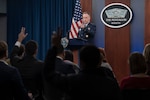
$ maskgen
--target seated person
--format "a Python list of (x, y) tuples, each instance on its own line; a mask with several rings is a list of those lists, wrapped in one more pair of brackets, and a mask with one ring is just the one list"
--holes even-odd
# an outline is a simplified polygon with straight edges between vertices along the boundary
[(13, 66), (7, 64), (6, 59), (8, 55), (8, 46), (6, 42), (4, 41), (0, 41), (0, 94), (1, 100), (31, 100), (28, 95), (27, 91), (24, 85), (20, 74), (18, 70), (18, 69)]
[(106, 57), (106, 53), (104, 49), (105, 48), (99, 48), (99, 50), (103, 58), (102, 62), (100, 66), (100, 69), (105, 71), (106, 74), (111, 77), (116, 79), (115, 76), (115, 75), (111, 66), (108, 62), (107, 58)]
[[(55, 60), (55, 71), (64, 75), (69, 75), (74, 74), (76, 73), (74, 69), (74, 65), (65, 61), (64, 60), (65, 55), (63, 46), (61, 45), (57, 48), (56, 53), (56, 57), (52, 60)], [(43, 94), (45, 100), (65, 100), (63, 99), (67, 97), (67, 94), (63, 91), (57, 87), (54, 87), (52, 83), (47, 83), (44, 78), (42, 79), (44, 79), (43, 82), (44, 89)], [(51, 61), (49, 58), (50, 62), (51, 62)], [(43, 74), (45, 74), (44, 72)]]
[(19, 71), (21, 75), (22, 79), (26, 89), (27, 89), (28, 93), (32, 94), (33, 98), (36, 100), (40, 99), (42, 100), (42, 75), (41, 75), (44, 63), (40, 60), (36, 58), (36, 56), (38, 53), (38, 45), (36, 41), (32, 40), (27, 41), (25, 45), (25, 51), (21, 54), (25, 54), (24, 55), (22, 58), (20, 54), (21, 47), (20, 49), (23, 40), (27, 37), (28, 34), (26, 34), (26, 28), (24, 27), (22, 27), (20, 33), (18, 34), (18, 38), (12, 50), (10, 55), (10, 59), (11, 65), (15, 66)]
[(145, 59), (143, 55), (139, 53), (132, 53), (129, 58), (129, 62), (130, 70), (131, 75), (126, 77), (121, 80), (120, 86), (121, 90), (128, 89), (137, 89), (141, 88), (144, 89), (142, 88), (150, 89), (150, 76), (149, 76), (145, 74), (147, 69), (146, 68), (146, 64)]
[(64, 60), (65, 54), (64, 49), (62, 45), (58, 47), (60, 48), (57, 49), (57, 54), (55, 64), (56, 62), (56, 66), (55, 70), (63, 74), (75, 74), (75, 71), (72, 64), (64, 62)]
[(111, 66), (108, 62), (106, 56), (106, 54), (104, 48), (99, 48), (101, 55), (102, 53), (103, 59), (101, 66), (104, 67), (105, 67), (111, 70), (112, 72), (113, 70)]
[(140, 53), (131, 53), (130, 58), (129, 56), (129, 61), (130, 71), (131, 75), (123, 78), (121, 81), (120, 86), (121, 92), (124, 100), (144, 100), (148, 98), (149, 98), (150, 90), (150, 76), (146, 75), (146, 69), (147, 71), (145, 59), (143, 55)]
[[(22, 58), (24, 56), (25, 48), (24, 44), (21, 44), (18, 52), (18, 57)], [(6, 61), (9, 65), (11, 65), (10, 60), (10, 58), (7, 58)]]
[(77, 64), (73, 62), (74, 58), (73, 60), (73, 54), (71, 50), (65, 50), (64, 53), (65, 53), (64, 60), (65, 62), (73, 65), (73, 69), (74, 69), (76, 74), (79, 73), (80, 69), (78, 65), (79, 64)]
[(146, 60), (147, 70), (146, 74), (150, 76), (150, 43), (147, 43), (144, 48), (143, 53), (144, 56)]

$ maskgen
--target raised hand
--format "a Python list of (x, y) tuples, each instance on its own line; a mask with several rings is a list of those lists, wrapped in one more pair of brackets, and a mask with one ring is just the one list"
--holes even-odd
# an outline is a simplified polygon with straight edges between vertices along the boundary
[(52, 39), (51, 37), (52, 42), (52, 46), (56, 46), (57, 47), (61, 45), (61, 40), (62, 30), (59, 28), (56, 33), (55, 30), (52, 35)]
[(80, 28), (84, 28), (86, 26), (82, 23), (80, 24), (79, 25)]
[(24, 40), (24, 37), (25, 39), (28, 34), (29, 33), (25, 33), (25, 27), (23, 27), (22, 26), (21, 31), (18, 35), (18, 41), (21, 42)]

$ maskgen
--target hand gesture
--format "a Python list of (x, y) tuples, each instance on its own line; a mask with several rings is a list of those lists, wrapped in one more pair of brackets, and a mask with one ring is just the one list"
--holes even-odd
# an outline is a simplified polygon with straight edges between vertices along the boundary
[(84, 28), (86, 26), (83, 24), (79, 24), (80, 29), (81, 28)]
[(21, 42), (24, 40), (24, 37), (25, 39), (28, 34), (29, 33), (25, 33), (25, 27), (23, 27), (22, 26), (21, 31), (18, 35), (18, 41)]
[(62, 30), (60, 29), (56, 32), (54, 31), (52, 35), (52, 39), (51, 37), (52, 42), (52, 46), (56, 46), (57, 47), (61, 45), (61, 40)]

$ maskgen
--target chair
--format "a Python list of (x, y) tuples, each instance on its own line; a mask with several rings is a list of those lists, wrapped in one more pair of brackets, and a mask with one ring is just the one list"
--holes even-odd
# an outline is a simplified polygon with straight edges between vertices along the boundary
[(122, 97), (123, 95), (123, 100), (147, 100), (145, 99), (150, 98), (150, 89), (125, 89), (121, 91)]

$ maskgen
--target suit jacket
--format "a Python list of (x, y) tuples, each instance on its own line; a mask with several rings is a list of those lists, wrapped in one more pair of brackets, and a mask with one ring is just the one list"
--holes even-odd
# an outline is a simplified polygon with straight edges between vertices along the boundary
[(23, 84), (22, 79), (19, 72), (15, 67), (11, 66), (8, 65), (1, 61), (0, 62), (0, 98), (3, 100), (30, 100), (27, 94), (27, 92)]
[(64, 62), (62, 59), (58, 58), (57, 57), (55, 63), (56, 65), (55, 70), (63, 74), (67, 74), (65, 75), (70, 74), (71, 74), (75, 73), (74, 66), (72, 64)]
[[(96, 32), (96, 25), (92, 24), (94, 23), (90, 23), (84, 28), (80, 28), (78, 32), (78, 38), (82, 38), (83, 39), (88, 40), (93, 38)], [(87, 34), (88, 37), (86, 37)]]
[[(59, 88), (63, 91), (67, 92), (68, 96), (67, 100), (120, 100), (122, 99), (120, 90), (119, 85), (116, 80), (112, 78), (107, 76), (104, 72), (105, 71), (100, 70), (100, 68), (96, 68), (94, 65), (93, 68), (87, 69), (85, 69), (79, 72), (79, 74), (76, 74), (68, 76), (63, 76), (60, 74), (55, 72), (55, 58), (57, 49), (58, 48), (54, 47), (48, 51), (48, 55), (46, 57), (44, 69), (44, 76), (48, 84), (53, 84), (53, 87), (55, 87)], [(49, 59), (52, 62), (48, 62)]]
[(64, 62), (72, 65), (74, 70), (76, 74), (78, 74), (80, 70), (80, 67), (78, 66), (79, 65), (69, 60), (64, 60)]
[(18, 54), (19, 47), (18, 46), (14, 46), (14, 47), (11, 54), (10, 60), (12, 65), (16, 67), (17, 69), (18, 67), (18, 69), (21, 74), (21, 76), (23, 80), (23, 82), (25, 86), (28, 91), (28, 92), (32, 92), (34, 96), (37, 96), (40, 92), (41, 94), (42, 88), (42, 72), (41, 74), (43, 66), (44, 63), (41, 61), (40, 61), (34, 57), (32, 56), (26, 55), (22, 58), (19, 58), (17, 54)]
[[(44, 81), (43, 79), (44, 89), (44, 96), (45, 100), (64, 100), (65, 96), (66, 98), (66, 93), (59, 88), (60, 87), (55, 87), (53, 84), (46, 82), (44, 78), (43, 77)], [(55, 70), (56, 71), (58, 72), (66, 75), (71, 74), (75, 74), (74, 66), (72, 64), (64, 62), (62, 59), (56, 57), (55, 64), (56, 65)], [(50, 59), (49, 61), (51, 61)]]

